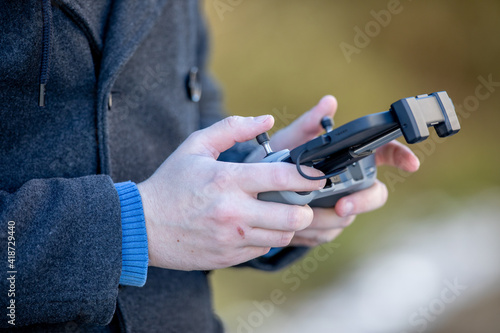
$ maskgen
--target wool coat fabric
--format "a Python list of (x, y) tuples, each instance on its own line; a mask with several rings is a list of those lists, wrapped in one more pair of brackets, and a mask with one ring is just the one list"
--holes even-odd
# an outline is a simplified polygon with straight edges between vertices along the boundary
[[(222, 325), (213, 312), (207, 271), (190, 272), (149, 268), (145, 287), (118, 286), (121, 270), (121, 227), (120, 204), (114, 183), (129, 180), (137, 183), (148, 178), (189, 134), (222, 118), (219, 92), (204, 69), (207, 50), (207, 39), (198, 1), (192, 0), (98, 0), (94, 1), (52, 0), (49, 15), (42, 13), (42, 0), (0, 0), (0, 258), (5, 264), (0, 274), (0, 328), (36, 332), (222, 332)], [(305, 253), (306, 248), (288, 248), (270, 258), (259, 258), (244, 264), (263, 270), (279, 269)], [(190, 100), (186, 85), (187, 75), (194, 66), (198, 68), (203, 91), (199, 104)], [(15, 238), (15, 297), (6, 297), (12, 281), (7, 279), (8, 236)], [(243, 143), (223, 154), (222, 159), (228, 161), (242, 161), (251, 148)], [(7, 308), (15, 299), (15, 326), (8, 323)], [(45, 106), (39, 106), (41, 80), (45, 82)]]

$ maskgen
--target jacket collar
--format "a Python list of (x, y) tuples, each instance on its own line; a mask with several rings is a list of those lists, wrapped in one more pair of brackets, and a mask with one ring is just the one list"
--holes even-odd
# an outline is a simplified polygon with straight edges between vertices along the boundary
[(85, 35), (89, 41), (90, 46), (98, 49), (99, 53), (102, 52), (104, 36), (104, 32), (109, 11), (112, 0), (96, 1), (60, 0), (56, 0), (52, 2), (54, 7), (59, 7), (78, 27)]

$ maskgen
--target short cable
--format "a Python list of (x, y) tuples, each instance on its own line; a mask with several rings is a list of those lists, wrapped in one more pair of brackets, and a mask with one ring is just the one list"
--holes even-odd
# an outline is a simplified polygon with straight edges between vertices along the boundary
[(342, 173), (344, 170), (342, 169), (338, 171), (335, 171), (329, 174), (322, 176), (315, 177), (306, 175), (303, 171), (302, 171), (300, 162), (302, 155), (306, 150), (302, 150), (297, 157), (296, 163), (295, 163), (297, 170), (301, 176), (309, 180), (322, 180), (330, 178), (338, 175)]

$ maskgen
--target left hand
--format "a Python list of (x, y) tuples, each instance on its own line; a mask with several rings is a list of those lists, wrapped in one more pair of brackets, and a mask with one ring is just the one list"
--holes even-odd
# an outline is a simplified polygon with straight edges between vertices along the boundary
[[(368, 188), (344, 197), (339, 200), (334, 208), (313, 208), (314, 217), (312, 223), (305, 229), (296, 232), (289, 245), (302, 246), (314, 246), (331, 241), (339, 235), (345, 227), (349, 226), (354, 220), (357, 214), (368, 212), (379, 208), (387, 202), (388, 190), (382, 182), (376, 180), (375, 184)], [(271, 139), (270, 144), (274, 151), (285, 149), (292, 149), (314, 138), (323, 131), (319, 121), (325, 116), (334, 117), (337, 107), (337, 100), (332, 96), (324, 96), (317, 105), (300, 117), (287, 127), (277, 132)], [(406, 146), (396, 141), (393, 141), (377, 149), (375, 157), (377, 165), (390, 165), (409, 172), (416, 172), (419, 167), (419, 161), (415, 154)]]

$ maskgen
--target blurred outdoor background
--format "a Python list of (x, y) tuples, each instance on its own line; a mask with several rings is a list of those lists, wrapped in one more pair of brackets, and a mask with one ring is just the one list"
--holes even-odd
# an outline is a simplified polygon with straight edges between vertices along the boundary
[(219, 270), (212, 275), (216, 309), (230, 332), (440, 332), (500, 332), (500, 326), (500, 139), (500, 1), (460, 1), (386, 0), (382, 1), (276, 0), (204, 0), (212, 38), (211, 68), (225, 91), (225, 105), (229, 113), (241, 115), (274, 114), (277, 128), (283, 127), (317, 103), (323, 95), (332, 94), (338, 98), (339, 108), (334, 122), (337, 126), (367, 114), (387, 110), (395, 100), (420, 94), (446, 90), (454, 102), (462, 127), (456, 136), (444, 140), (437, 138), (433, 129), (428, 140), (412, 147), (421, 159), (421, 169), (416, 174), (406, 175), (385, 167), (379, 168), (378, 178), (387, 184), (390, 193), (387, 205), (377, 211), (362, 215), (332, 243), (285, 270), (271, 273), (242, 269)]

